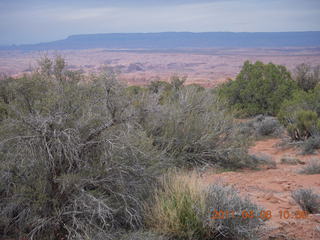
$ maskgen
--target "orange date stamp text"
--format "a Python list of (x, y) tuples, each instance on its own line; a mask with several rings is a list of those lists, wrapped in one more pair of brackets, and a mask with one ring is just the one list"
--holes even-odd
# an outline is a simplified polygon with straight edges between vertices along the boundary
[(300, 210), (294, 211), (282, 210), (276, 211), (278, 212), (273, 212), (270, 210), (263, 210), (259, 211), (247, 210), (238, 211), (230, 210), (225, 210), (211, 209), (210, 216), (210, 218), (215, 220), (220, 219), (220, 220), (225, 219), (229, 219), (229, 218), (233, 219), (237, 218), (244, 219), (251, 219), (258, 218), (264, 220), (268, 220), (274, 217), (277, 217), (281, 219), (303, 219), (307, 218), (308, 214), (308, 212)]

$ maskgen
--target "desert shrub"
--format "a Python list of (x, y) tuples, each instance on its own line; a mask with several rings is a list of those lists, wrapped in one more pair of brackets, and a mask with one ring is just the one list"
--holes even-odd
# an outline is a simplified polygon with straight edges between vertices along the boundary
[(309, 138), (305, 141), (304, 142), (302, 147), (303, 149), (303, 154), (313, 154), (315, 151), (316, 150), (320, 149), (320, 136), (314, 136)]
[(248, 143), (247, 138), (243, 136), (234, 122), (231, 114), (224, 109), (224, 105), (216, 95), (207, 90), (199, 91), (194, 88), (187, 88), (181, 87), (180, 89), (173, 92), (174, 97), (170, 96), (166, 104), (160, 105), (154, 109), (153, 113), (146, 116), (146, 120), (144, 126), (148, 133), (154, 140), (154, 144), (160, 149), (165, 151), (171, 158), (175, 159), (177, 166), (190, 166), (206, 164), (218, 164), (224, 167), (237, 168), (243, 166), (249, 167), (255, 164), (247, 154), (246, 148)]
[(204, 87), (198, 84), (194, 83), (190, 84), (189, 84), (184, 87), (189, 88), (194, 88), (198, 91), (203, 91), (206, 89)]
[(102, 230), (100, 231), (95, 230), (95, 231), (88, 232), (88, 234), (84, 237), (86, 238), (81, 238), (74, 237), (69, 239), (73, 240), (77, 240), (81, 239), (90, 240), (169, 240), (167, 237), (154, 233), (141, 230), (139, 231), (128, 231), (110, 232), (106, 232)]
[(320, 159), (311, 159), (307, 164), (300, 172), (300, 173), (307, 174), (320, 174)]
[(316, 88), (307, 92), (302, 91), (298, 91), (294, 93), (292, 99), (284, 101), (281, 106), (278, 116), (279, 121), (286, 127), (290, 135), (293, 140), (304, 140), (310, 137), (316, 136), (320, 134), (320, 96), (320, 86), (317, 86)]
[(152, 82), (148, 85), (148, 89), (152, 92), (155, 93), (160, 93), (158, 92), (165, 90), (163, 91), (167, 91), (171, 90), (172, 86), (170, 83), (164, 81), (160, 81), (158, 80), (156, 81), (150, 81)]
[(271, 156), (264, 154), (260, 154), (258, 155), (250, 155), (255, 161), (256, 162), (260, 164), (258, 165), (265, 165), (269, 167), (267, 168), (275, 169), (277, 167), (276, 163), (272, 158)]
[(171, 85), (175, 91), (176, 90), (177, 90), (181, 88), (181, 86), (182, 88), (187, 78), (186, 76), (181, 77), (177, 75), (172, 75), (174, 76), (171, 76), (170, 81)]
[(296, 113), (295, 119), (293, 123), (287, 125), (287, 129), (290, 137), (295, 140), (305, 140), (310, 137), (320, 133), (320, 120), (318, 117), (317, 113), (312, 111), (306, 110), (301, 110)]
[(76, 79), (66, 79), (63, 71), (54, 70), (49, 60), (43, 63), (43, 70), (10, 83), (9, 94), (13, 96), (6, 104), (8, 115), (0, 124), (0, 235), (16, 238), (27, 237), (34, 239), (87, 239), (102, 234), (107, 235), (120, 229), (136, 229), (143, 225), (143, 201), (147, 199), (156, 181), (155, 177), (164, 169), (167, 162), (163, 154), (153, 146), (153, 141), (137, 123), (139, 113), (135, 109), (124, 87), (116, 81), (113, 76), (107, 75), (95, 76), (89, 84), (80, 82)]
[(310, 189), (298, 189), (292, 193), (292, 197), (303, 210), (308, 212), (311, 213), (319, 213), (320, 211), (320, 195), (315, 193)]
[[(157, 190), (153, 201), (148, 207), (149, 211), (147, 217), (149, 225), (153, 230), (174, 239), (204, 240), (208, 239), (256, 239), (259, 228), (264, 222), (259, 219), (244, 219), (240, 217), (245, 210), (259, 212), (261, 209), (247, 199), (240, 197), (234, 188), (220, 184), (216, 184), (206, 187), (200, 184), (195, 175), (175, 174), (171, 173), (163, 179), (161, 187)], [(234, 211), (236, 218), (216, 219), (211, 219), (213, 210), (221, 211)]]
[(207, 233), (208, 239), (257, 239), (258, 236), (261, 229), (260, 228), (263, 224), (263, 220), (259, 218), (243, 218), (243, 213), (251, 211), (257, 213), (263, 211), (260, 207), (253, 203), (247, 198), (240, 197), (238, 191), (232, 187), (220, 184), (215, 184), (210, 186), (207, 190), (206, 197), (206, 211), (210, 211), (214, 210), (219, 211), (226, 211), (226, 210), (234, 212), (235, 218), (231, 217), (230, 218), (209, 220), (207, 218), (205, 226)]
[(124, 234), (120, 237), (117, 239), (122, 240), (168, 240), (168, 238), (164, 236), (149, 232), (145, 232), (139, 231), (141, 232), (135, 232)]
[(309, 65), (304, 63), (299, 65), (294, 69), (294, 78), (297, 82), (299, 87), (305, 91), (308, 91), (314, 89), (320, 82), (320, 66), (312, 67)]
[(252, 119), (241, 121), (238, 125), (240, 132), (248, 138), (257, 139), (267, 136), (277, 136), (281, 135), (284, 131), (283, 127), (276, 118), (268, 116), (258, 115)]
[(265, 118), (265, 119), (261, 121), (257, 129), (258, 134), (262, 136), (269, 136), (274, 134), (279, 131), (279, 130), (281, 127), (279, 123), (276, 119), (272, 118)]
[[(224, 104), (213, 92), (192, 86), (184, 87), (184, 78), (173, 78), (170, 85), (162, 84), (152, 90), (138, 87), (127, 87), (118, 82), (113, 72), (89, 76), (88, 81), (82, 81), (83, 75), (65, 70), (66, 63), (60, 58), (53, 60), (45, 58), (39, 62), (39, 66), (33, 73), (14, 80), (5, 80), (0, 83), (0, 105), (1, 109), (0, 130), (0, 234), (8, 238), (55, 239), (119, 239), (123, 232), (135, 232), (141, 229), (145, 222), (143, 202), (148, 200), (157, 184), (158, 177), (168, 168), (173, 166), (192, 167), (202, 164), (218, 164), (227, 168), (253, 167), (258, 163), (246, 153), (248, 142), (235, 123), (232, 115), (224, 109)], [(189, 211), (184, 219), (186, 225), (195, 229), (198, 216)], [(193, 204), (194, 198), (184, 203), (188, 211)], [(198, 224), (202, 228), (202, 219)]]
[(281, 158), (281, 163), (286, 164), (296, 165), (299, 164), (303, 164), (305, 163), (298, 159), (299, 158), (285, 156), (286, 157)]
[(247, 116), (253, 116), (258, 114), (271, 115), (275, 115), (279, 112), (280, 105), (285, 99), (289, 99), (292, 93), (297, 87), (296, 83), (291, 78), (290, 74), (284, 66), (279, 65), (275, 65), (271, 63), (267, 64), (263, 64), (262, 62), (257, 62), (253, 64), (248, 61), (246, 61), (243, 66), (241, 71), (234, 81), (230, 81), (222, 85), (219, 90), (220, 96), (228, 100), (230, 106), (238, 111), (240, 115)]
[(146, 89), (140, 86), (128, 86), (130, 87), (126, 87), (126, 91), (128, 95), (137, 95), (142, 94), (145, 90)]

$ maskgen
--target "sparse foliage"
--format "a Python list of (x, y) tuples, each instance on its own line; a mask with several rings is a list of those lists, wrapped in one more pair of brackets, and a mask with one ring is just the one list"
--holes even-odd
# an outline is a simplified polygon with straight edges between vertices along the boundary
[(313, 67), (307, 64), (304, 63), (299, 65), (294, 69), (294, 77), (297, 82), (299, 87), (305, 91), (308, 91), (314, 89), (320, 82), (320, 66), (317, 66)]
[(320, 174), (320, 159), (311, 159), (307, 164), (300, 172), (300, 173), (305, 174)]
[(292, 197), (303, 210), (308, 212), (311, 213), (319, 213), (320, 211), (320, 195), (315, 193), (310, 189), (298, 189), (292, 193)]
[(148, 133), (154, 140), (155, 145), (167, 152), (171, 158), (174, 158), (178, 166), (191, 166), (205, 164), (218, 164), (225, 167), (237, 168), (242, 166), (253, 167), (255, 162), (247, 155), (246, 148), (248, 141), (240, 132), (233, 120), (231, 115), (224, 109), (223, 104), (216, 95), (207, 90), (199, 91), (195, 88), (187, 87), (173, 93), (175, 97), (167, 99), (166, 104), (159, 105), (152, 114), (147, 115), (144, 126)]
[(303, 146), (303, 154), (313, 154), (315, 151), (320, 149), (320, 136), (315, 136), (311, 137), (304, 142), (302, 148)]

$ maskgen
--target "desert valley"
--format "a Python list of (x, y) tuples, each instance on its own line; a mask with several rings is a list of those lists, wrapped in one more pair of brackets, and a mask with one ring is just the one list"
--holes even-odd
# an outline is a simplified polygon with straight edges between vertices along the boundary
[(226, 48), (204, 49), (174, 49), (170, 50), (156, 49), (122, 49), (95, 49), (73, 50), (55, 50), (39, 51), (31, 50), (27, 51), (17, 50), (0, 50), (0, 73), (12, 76), (21, 76), (21, 74), (31, 72), (35, 67), (39, 59), (46, 55), (51, 57), (59, 55), (66, 59), (68, 69), (73, 70), (80, 70), (86, 73), (96, 73), (105, 70), (113, 70), (118, 73), (119, 79), (129, 84), (145, 85), (155, 80), (160, 80), (169, 81), (172, 75), (187, 76), (187, 84), (194, 83), (209, 87), (214, 86), (230, 78), (233, 79), (239, 73), (244, 62), (248, 60), (253, 62), (260, 61), (267, 63), (271, 62), (286, 66), (289, 70), (293, 70), (299, 64), (304, 63), (312, 65), (316, 65), (320, 64), (320, 48), (312, 47), (285, 47), (283, 48)]
[(0, 0), (0, 240), (320, 240), (320, 0), (305, 0), (135, 0)]

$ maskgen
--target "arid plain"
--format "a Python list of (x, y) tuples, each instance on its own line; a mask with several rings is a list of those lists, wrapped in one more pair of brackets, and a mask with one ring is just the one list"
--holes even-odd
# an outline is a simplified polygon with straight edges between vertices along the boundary
[(312, 65), (316, 65), (320, 64), (320, 48), (292, 48), (224, 49), (192, 49), (170, 50), (153, 50), (141, 49), (137, 50), (115, 49), (117, 50), (105, 49), (73, 50), (51, 51), (42, 52), (38, 51), (0, 51), (0, 73), (15, 76), (31, 71), (36, 64), (37, 60), (46, 55), (51, 56), (60, 55), (66, 59), (68, 64), (68, 68), (81, 70), (87, 73), (94, 72), (98, 72), (104, 69), (115, 69), (119, 74), (119, 78), (127, 83), (143, 85), (153, 80), (159, 79), (164, 80), (169, 80), (172, 75), (177, 74), (181, 76), (187, 76), (187, 83), (196, 83), (206, 86), (213, 86), (229, 78), (234, 78), (240, 70), (244, 61), (261, 61), (265, 63), (271, 62), (284, 65), (290, 70), (300, 63), (307, 63)]

